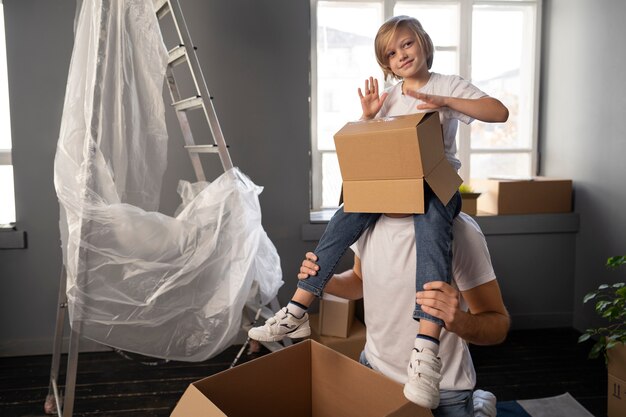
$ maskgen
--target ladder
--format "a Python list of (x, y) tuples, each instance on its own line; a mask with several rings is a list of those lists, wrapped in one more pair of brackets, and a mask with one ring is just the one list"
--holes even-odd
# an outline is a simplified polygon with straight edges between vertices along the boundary
[[(217, 116), (199, 61), (178, 0), (152, 0), (158, 20), (171, 15), (178, 38), (178, 44), (168, 51), (168, 63), (166, 71), (166, 80), (175, 113), (181, 128), (185, 148), (188, 152), (197, 181), (207, 181), (200, 157), (201, 154), (218, 154), (224, 173), (233, 168), (232, 161)], [(80, 324), (72, 328), (70, 332), (64, 394), (60, 390), (59, 381), (65, 317), (68, 302), (66, 292), (67, 280), (65, 268), (62, 267), (60, 280), (49, 389), (44, 406), (46, 414), (55, 414), (59, 417), (71, 417), (73, 413), (77, 373), (80, 332)], [(243, 312), (248, 320), (248, 324), (242, 324), (242, 330), (247, 331), (260, 317), (266, 319), (272, 317), (279, 307), (278, 301), (275, 297), (268, 306), (262, 305), (259, 300), (248, 302)], [(194, 110), (202, 110), (213, 138), (212, 143), (196, 145), (187, 113)], [(186, 63), (196, 91), (191, 97), (182, 98), (174, 74), (173, 67)], [(271, 351), (276, 351), (290, 344), (290, 339), (286, 338), (282, 343), (274, 342), (262, 342)], [(231, 366), (236, 364), (247, 344), (251, 342), (248, 337)], [(109, 7), (103, 4), (103, 12)], [(102, 0), (106, 4), (112, 0)]]

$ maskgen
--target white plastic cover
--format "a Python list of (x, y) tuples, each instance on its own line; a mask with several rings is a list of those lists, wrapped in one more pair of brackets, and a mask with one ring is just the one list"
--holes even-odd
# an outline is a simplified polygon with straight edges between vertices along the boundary
[(231, 344), (240, 327), (243, 308), (254, 282), (258, 283), (261, 303), (269, 303), (282, 284), (279, 256), (262, 227), (258, 194), (263, 190), (234, 167), (211, 183), (181, 183), (179, 191), (184, 201), (175, 218), (157, 212), (162, 176), (166, 165), (167, 139), (162, 92), (167, 57), (151, 0), (95, 0), (84, 2), (78, 16), (54, 171), (55, 185), (61, 208), (60, 226), (71, 324), (81, 335), (110, 346), (154, 357), (190, 361), (201, 361), (216, 355)]

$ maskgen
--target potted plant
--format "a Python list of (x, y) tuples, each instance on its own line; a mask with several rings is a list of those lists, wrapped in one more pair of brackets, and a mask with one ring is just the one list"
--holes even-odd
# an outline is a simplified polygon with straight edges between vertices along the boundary
[[(579, 337), (579, 342), (583, 342), (593, 337), (598, 337), (590, 352), (589, 357), (596, 358), (602, 353), (608, 367), (607, 417), (618, 417), (626, 415), (626, 381), (626, 286), (624, 282), (619, 282), (614, 284), (603, 284), (596, 290), (591, 292), (584, 297), (584, 303), (595, 300), (595, 311), (608, 322), (606, 326), (589, 329)], [(606, 266), (611, 269), (616, 269), (626, 263), (626, 256), (609, 257)]]
[[(592, 337), (598, 338), (589, 355), (592, 358), (597, 358), (602, 352), (606, 357), (607, 351), (615, 347), (623, 347), (626, 342), (626, 285), (623, 281), (613, 284), (601, 284), (598, 289), (587, 294), (583, 300), (583, 304), (595, 299), (595, 310), (598, 315), (607, 320), (607, 326), (588, 329), (579, 337), (579, 342), (583, 342)], [(617, 256), (608, 258), (606, 265), (609, 269), (616, 269), (625, 264), (626, 264), (626, 256)]]
[(462, 211), (467, 214), (472, 215), (477, 215), (477, 199), (482, 193), (475, 192), (470, 185), (464, 183), (458, 188), (462, 198)]

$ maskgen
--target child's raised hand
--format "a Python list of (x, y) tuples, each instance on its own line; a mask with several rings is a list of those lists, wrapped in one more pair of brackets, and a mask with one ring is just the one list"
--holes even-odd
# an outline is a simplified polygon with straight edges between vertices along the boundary
[(300, 270), (297, 276), (301, 280), (309, 278), (309, 276), (315, 276), (320, 267), (314, 262), (317, 261), (317, 256), (312, 252), (307, 252), (300, 268)]
[(372, 77), (365, 80), (364, 92), (358, 87), (358, 93), (361, 103), (363, 112), (362, 119), (370, 119), (374, 118), (381, 108), (389, 93), (384, 93), (379, 96), (379, 91), (378, 80)]
[(422, 101), (423, 103), (416, 106), (417, 109), (422, 110), (435, 110), (447, 106), (446, 101), (447, 97), (436, 95), (422, 93), (412, 90), (408, 90), (406, 94)]

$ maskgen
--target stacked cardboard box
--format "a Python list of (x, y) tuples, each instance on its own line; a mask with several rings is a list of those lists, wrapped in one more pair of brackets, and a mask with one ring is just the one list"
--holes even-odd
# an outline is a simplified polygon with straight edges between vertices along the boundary
[(570, 212), (572, 207), (572, 180), (541, 177), (534, 177), (527, 179), (499, 179), (471, 180), (472, 187), (481, 194), (477, 201), (478, 211), (490, 214), (525, 214)]
[(355, 301), (350, 300), (324, 293), (320, 301), (319, 324), (319, 333), (324, 336), (329, 336), (345, 338), (349, 336), (353, 321), (354, 321)]
[(608, 417), (621, 417), (626, 416), (626, 344), (621, 346), (612, 348), (607, 351), (608, 355)]
[(456, 171), (445, 157), (442, 132), (438, 113), (434, 112), (347, 123), (334, 137), (343, 183), (344, 211), (349, 212), (380, 213), (424, 213), (424, 188), (427, 183), (440, 200), (446, 205), (462, 182)]
[(401, 385), (370, 369), (357, 363), (318, 343), (308, 340), (193, 383), (187, 389), (172, 412), (171, 417), (285, 417), (300, 416), (323, 417), (425, 417), (432, 416), (431, 412), (407, 401), (403, 394)]
[(320, 334), (319, 321), (319, 316), (312, 313), (309, 317), (312, 333), (311, 338), (316, 341), (356, 361), (358, 361), (361, 352), (365, 346), (366, 338), (366, 329), (364, 324), (359, 320), (355, 318), (353, 321), (350, 332), (347, 337), (339, 337), (325, 336)]

